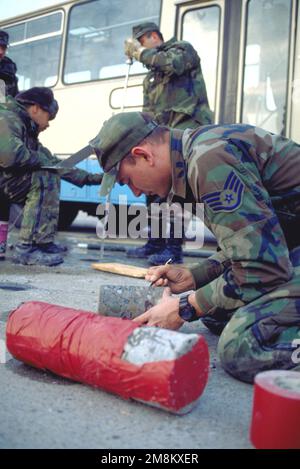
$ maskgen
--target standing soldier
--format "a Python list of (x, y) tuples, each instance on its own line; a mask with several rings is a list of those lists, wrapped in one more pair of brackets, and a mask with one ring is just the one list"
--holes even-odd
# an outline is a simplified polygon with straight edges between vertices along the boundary
[(0, 80), (3, 80), (5, 84), (5, 88), (6, 94), (15, 97), (18, 92), (18, 79), (16, 75), (17, 69), (16, 65), (10, 58), (6, 56), (7, 46), (8, 48), (9, 37), (8, 33), (0, 29)]
[[(39, 142), (38, 137), (39, 133), (47, 128), (50, 120), (54, 119), (59, 108), (51, 89), (43, 87), (34, 87), (17, 95), (16, 99), (8, 97), (6, 103), (0, 105), (0, 221), (0, 257), (4, 257), (5, 245), (5, 232), (7, 228), (8, 206), (10, 202), (24, 204), (23, 218), (18, 242), (15, 248), (15, 261), (22, 264), (38, 264), (51, 266), (64, 262), (61, 253), (67, 249), (53, 242), (57, 229), (59, 210), (60, 176), (53, 170), (43, 170), (43, 166), (54, 166), (61, 161)], [(62, 178), (80, 187), (84, 185), (100, 185), (103, 175), (89, 173), (79, 169), (65, 169)]]
[[(191, 44), (185, 41), (178, 41), (174, 37), (165, 43), (157, 24), (148, 22), (133, 27), (133, 38), (125, 40), (125, 54), (143, 63), (149, 70), (143, 84), (144, 90), (144, 100), (143, 111), (151, 113), (159, 124), (182, 129), (191, 128), (212, 123), (213, 115), (209, 108), (206, 88), (201, 68), (199, 56)], [(145, 246), (128, 250), (127, 255), (131, 257), (149, 257), (150, 264), (157, 265), (165, 263), (168, 259), (172, 258), (173, 262), (182, 263), (182, 238), (175, 238), (174, 231), (174, 221), (171, 221), (170, 236), (167, 240), (162, 238), (154, 238), (150, 236)], [(148, 208), (152, 202), (166, 202), (153, 196), (147, 196)]]

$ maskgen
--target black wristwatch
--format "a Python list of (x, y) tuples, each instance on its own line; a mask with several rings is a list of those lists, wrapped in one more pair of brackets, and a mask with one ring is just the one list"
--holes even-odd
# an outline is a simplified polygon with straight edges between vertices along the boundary
[(199, 317), (196, 313), (196, 311), (194, 307), (188, 302), (188, 296), (190, 295), (184, 295), (180, 297), (179, 304), (179, 315), (184, 321), (191, 322), (199, 319)]

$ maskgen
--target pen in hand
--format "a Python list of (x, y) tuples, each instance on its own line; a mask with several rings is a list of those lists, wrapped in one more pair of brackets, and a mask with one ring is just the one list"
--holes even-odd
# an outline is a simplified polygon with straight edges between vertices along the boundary
[[(169, 258), (164, 265), (167, 265), (172, 263), (172, 258)], [(149, 288), (153, 286), (156, 282), (156, 281), (159, 279), (155, 280), (152, 282), (151, 283), (149, 286)]]

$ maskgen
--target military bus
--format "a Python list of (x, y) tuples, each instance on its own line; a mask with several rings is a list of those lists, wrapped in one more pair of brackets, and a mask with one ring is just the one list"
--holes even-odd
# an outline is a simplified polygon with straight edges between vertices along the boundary
[[(141, 109), (143, 100), (142, 82), (147, 71), (138, 61), (128, 66), (124, 52), (124, 39), (131, 36), (132, 26), (144, 21), (153, 21), (158, 23), (166, 41), (173, 36), (191, 42), (200, 55), (203, 74), (206, 82), (209, 101), (216, 123), (244, 122), (263, 127), (270, 131), (284, 135), (300, 142), (299, 116), (300, 112), (300, 13), (299, 0), (93, 0), (88, 1), (72, 0), (55, 5), (2, 21), (0, 27), (10, 33), (10, 44), (8, 55), (17, 63), (20, 91), (35, 86), (47, 86), (52, 87), (61, 110), (41, 139), (57, 156), (66, 157), (86, 145), (88, 141), (96, 135), (104, 121), (115, 113)], [(74, 220), (79, 208), (93, 214), (99, 201), (97, 187), (78, 188), (63, 181), (61, 192), (61, 222), (66, 226)], [(127, 187), (116, 186), (112, 195), (112, 203), (144, 203), (144, 197), (136, 198)], [(98, 162), (90, 157), (80, 165), (91, 171), (99, 171)]]

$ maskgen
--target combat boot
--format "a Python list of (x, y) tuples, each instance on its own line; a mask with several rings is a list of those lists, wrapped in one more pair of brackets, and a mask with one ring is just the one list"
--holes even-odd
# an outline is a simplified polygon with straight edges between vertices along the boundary
[(50, 243), (40, 244), (35, 245), (41, 250), (46, 253), (51, 254), (60, 254), (64, 253), (68, 250), (67, 246), (57, 243), (52, 242), (48, 242)]
[(15, 247), (15, 254), (13, 259), (15, 263), (26, 265), (37, 265), (54, 266), (64, 262), (62, 256), (58, 254), (50, 254), (43, 251), (37, 246), (32, 245), (28, 244), (18, 243)]
[(165, 243), (165, 239), (154, 238), (150, 238), (144, 246), (137, 248), (128, 249), (127, 252), (127, 257), (138, 258), (147, 258), (153, 254), (157, 254), (161, 252), (165, 249), (166, 244)]
[(183, 263), (182, 239), (167, 239), (165, 247), (160, 253), (154, 254), (149, 257), (148, 262), (152, 265), (162, 265), (171, 259), (172, 264), (173, 263), (179, 264)]

